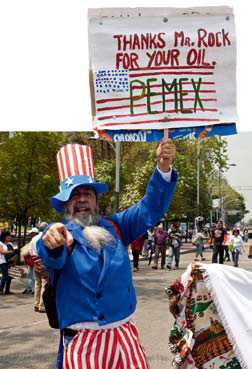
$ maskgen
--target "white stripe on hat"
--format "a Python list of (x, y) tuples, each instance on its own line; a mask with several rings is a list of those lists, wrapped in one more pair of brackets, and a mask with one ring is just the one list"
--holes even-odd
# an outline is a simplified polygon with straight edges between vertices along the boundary
[(89, 169), (88, 158), (86, 146), (84, 147), (82, 146), (84, 157), (86, 169), (86, 174), (87, 176), (91, 176), (90, 170)]
[(70, 171), (70, 176), (76, 175), (75, 174), (74, 162), (73, 158), (72, 145), (70, 144), (68, 144), (67, 147), (69, 161)]
[(80, 149), (80, 145), (75, 145), (76, 156), (77, 156), (78, 167), (80, 175), (83, 175), (83, 168), (81, 164), (82, 164), (81, 161)]

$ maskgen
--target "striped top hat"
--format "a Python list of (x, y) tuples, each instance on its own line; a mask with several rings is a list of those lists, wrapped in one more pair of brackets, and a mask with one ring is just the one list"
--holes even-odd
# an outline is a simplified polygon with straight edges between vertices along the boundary
[(98, 196), (104, 192), (108, 192), (108, 189), (105, 183), (97, 183), (95, 180), (94, 165), (92, 156), (92, 152), (91, 148), (85, 145), (81, 145), (76, 143), (72, 143), (66, 145), (59, 150), (57, 154), (57, 163), (60, 181), (60, 192), (56, 195), (52, 197), (50, 201), (53, 207), (59, 212), (63, 212), (63, 203), (68, 201), (70, 197), (72, 192), (76, 187), (81, 186), (88, 186), (93, 188), (96, 192)]

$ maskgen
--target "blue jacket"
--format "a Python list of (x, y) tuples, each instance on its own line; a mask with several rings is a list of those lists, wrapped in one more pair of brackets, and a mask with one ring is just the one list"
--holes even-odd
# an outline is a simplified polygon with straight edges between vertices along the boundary
[(103, 227), (112, 233), (116, 240), (115, 248), (104, 246), (100, 254), (91, 248), (84, 237), (80, 226), (71, 224), (67, 221), (63, 222), (72, 235), (75, 241), (73, 252), (67, 257), (67, 248), (63, 246), (50, 251), (44, 244), (41, 236), (37, 244), (38, 253), (53, 279), (53, 269), (62, 269), (57, 288), (57, 309), (59, 318), (60, 330), (74, 323), (92, 321), (102, 325), (124, 319), (135, 311), (136, 303), (136, 296), (132, 281), (131, 267), (128, 252), (125, 246), (136, 239), (159, 221), (168, 208), (176, 187), (177, 173), (172, 171), (171, 183), (166, 182), (156, 168), (146, 188), (146, 194), (140, 202), (128, 209), (107, 218), (113, 220), (121, 231), (123, 242), (119, 238), (113, 225), (106, 218), (101, 217), (98, 225)]

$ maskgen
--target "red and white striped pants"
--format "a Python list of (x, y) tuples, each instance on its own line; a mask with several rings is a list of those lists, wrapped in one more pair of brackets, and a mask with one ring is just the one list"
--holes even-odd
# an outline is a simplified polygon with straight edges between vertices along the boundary
[(144, 350), (138, 338), (138, 332), (134, 324), (130, 320), (128, 322), (116, 328), (103, 330), (94, 330), (86, 329), (80, 330), (70, 343), (64, 348), (63, 369), (149, 369), (149, 367)]

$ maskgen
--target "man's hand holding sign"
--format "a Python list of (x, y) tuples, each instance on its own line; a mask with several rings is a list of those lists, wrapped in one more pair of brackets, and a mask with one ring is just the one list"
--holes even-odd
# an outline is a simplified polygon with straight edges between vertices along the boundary
[(176, 153), (175, 147), (171, 139), (165, 138), (164, 137), (158, 148), (156, 153), (157, 157), (157, 161), (158, 169), (163, 172), (166, 173), (170, 171), (170, 166), (172, 162), (175, 157), (175, 153)]

